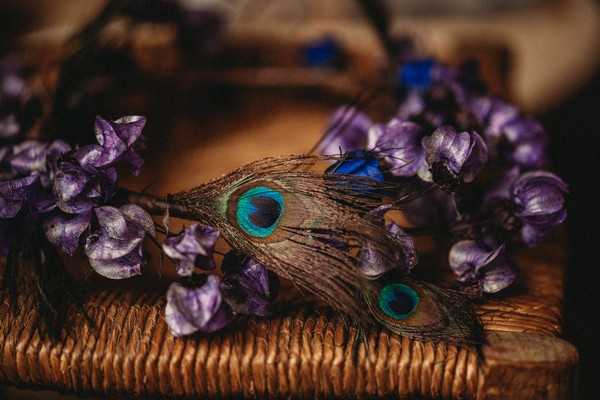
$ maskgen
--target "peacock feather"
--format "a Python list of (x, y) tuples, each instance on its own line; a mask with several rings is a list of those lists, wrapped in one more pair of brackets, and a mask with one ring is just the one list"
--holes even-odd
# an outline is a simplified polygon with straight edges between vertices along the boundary
[[(402, 239), (391, 234), (373, 218), (373, 211), (387, 203), (397, 208), (419, 195), (419, 188), (408, 184), (401, 185), (353, 175), (337, 174), (324, 174), (315, 170), (325, 158), (312, 156), (291, 156), (260, 160), (197, 188), (170, 196), (169, 203), (184, 208), (193, 214), (194, 218), (216, 227), (233, 248), (250, 256), (302, 290), (311, 293), (362, 325), (380, 323), (397, 333), (416, 337), (433, 338), (449, 334), (460, 340), (473, 336), (467, 331), (477, 324), (459, 296), (430, 285), (413, 281), (382, 286), (382, 279), (369, 278), (360, 272), (360, 250), (367, 242), (378, 255), (381, 262), (395, 264)], [(398, 308), (398, 301), (389, 300), (400, 295), (413, 302)]]
[(462, 294), (453, 290), (443, 289), (432, 284), (407, 278), (383, 280), (380, 287), (376, 292), (365, 297), (367, 305), (375, 320), (391, 331), (397, 334), (423, 340), (444, 340), (464, 343), (479, 344), (482, 340), (481, 328), (477, 319), (474, 315), (471, 302)]

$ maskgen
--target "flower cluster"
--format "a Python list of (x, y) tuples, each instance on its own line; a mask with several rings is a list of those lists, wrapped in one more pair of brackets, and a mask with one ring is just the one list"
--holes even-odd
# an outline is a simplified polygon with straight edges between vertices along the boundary
[(219, 232), (212, 227), (193, 224), (183, 230), (180, 234), (168, 237), (162, 245), (163, 251), (172, 259), (177, 262), (177, 273), (184, 277), (180, 282), (172, 283), (167, 294), (166, 321), (172, 333), (176, 336), (188, 335), (197, 332), (209, 333), (222, 329), (230, 323), (235, 315), (250, 315), (265, 316), (269, 314), (270, 305), (275, 295), (276, 281), (275, 277), (269, 274), (265, 266), (250, 258), (232, 251), (225, 255), (221, 268), (223, 276), (211, 273), (204, 280), (194, 273), (195, 268), (212, 270), (215, 266), (213, 254)]
[[(530, 246), (538, 243), (557, 225), (566, 219), (565, 197), (568, 191), (566, 184), (556, 175), (538, 169), (545, 165), (546, 132), (538, 122), (521, 114), (515, 106), (487, 94), (473, 64), (468, 63), (459, 68), (452, 68), (427, 59), (408, 62), (399, 68), (398, 77), (399, 106), (396, 114), (386, 123), (375, 123), (357, 108), (345, 106), (335, 112), (316, 150), (325, 155), (342, 154), (338, 161), (328, 169), (327, 173), (342, 173), (389, 181), (418, 180), (431, 185), (426, 195), (405, 205), (406, 217), (414, 224), (421, 227), (442, 229), (453, 234), (458, 240), (449, 253), (449, 263), (459, 282), (466, 284), (478, 283), (483, 293), (495, 293), (509, 286), (516, 279), (515, 266), (511, 258), (511, 251), (521, 243)], [(366, 244), (362, 252), (365, 257), (375, 260)], [(404, 249), (415, 248), (411, 241), (405, 241)], [(500, 174), (504, 177), (494, 184), (492, 178)], [(407, 263), (399, 260), (399, 266), (407, 269)]]
[[(113, 121), (108, 121), (98, 117), (96, 121), (96, 136), (99, 143), (74, 149), (60, 140), (48, 143), (28, 141), (0, 148), (0, 226), (15, 226), (33, 222), (42, 226), (47, 240), (71, 256), (83, 242), (92, 266), (101, 274), (113, 278), (130, 276), (139, 272), (141, 261), (141, 242), (146, 233), (151, 233), (151, 218), (143, 209), (132, 205), (125, 205), (118, 209), (108, 205), (117, 190), (117, 163), (126, 163), (132, 166), (135, 173), (141, 168), (142, 162), (137, 152), (145, 121), (143, 117), (130, 116)], [(3, 250), (8, 251), (12, 242), (19, 239), (16, 232), (10, 237), (1, 237)], [(124, 270), (117, 269), (120, 264)], [(123, 272), (127, 267), (130, 272)]]
[[(6, 256), (17, 241), (28, 240), (36, 231), (57, 248), (71, 256), (81, 247), (93, 268), (98, 274), (110, 279), (122, 279), (141, 274), (145, 258), (143, 242), (146, 237), (156, 238), (155, 223), (147, 211), (135, 204), (125, 204), (117, 195), (118, 165), (128, 166), (133, 174), (138, 174), (144, 162), (139, 154), (145, 117), (130, 116), (111, 121), (98, 117), (95, 124), (96, 143), (73, 149), (61, 140), (48, 143), (28, 141), (0, 148), (0, 251)], [(215, 228), (193, 224), (177, 235), (167, 236), (162, 244), (162, 251), (175, 262), (180, 281), (173, 283), (167, 292), (166, 321), (174, 335), (186, 335), (197, 331), (212, 332), (223, 328), (237, 315), (267, 315), (277, 287), (275, 279), (262, 264), (233, 252), (227, 254), (223, 263), (221, 276), (212, 272), (215, 268), (213, 253), (219, 234)], [(198, 272), (211, 272), (204, 280)]]

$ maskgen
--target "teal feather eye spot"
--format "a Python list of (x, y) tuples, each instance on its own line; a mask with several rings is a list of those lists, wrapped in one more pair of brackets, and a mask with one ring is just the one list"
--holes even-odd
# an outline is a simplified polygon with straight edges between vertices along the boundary
[(244, 192), (239, 198), (236, 208), (236, 219), (239, 226), (248, 234), (254, 237), (265, 238), (273, 234), (279, 223), (283, 214), (285, 204), (283, 195), (277, 190), (264, 186), (258, 186)]
[(388, 284), (380, 290), (378, 297), (378, 305), (385, 315), (394, 319), (401, 320), (407, 319), (409, 317), (414, 313), (420, 300), (418, 293), (410, 287), (404, 284), (398, 283)]

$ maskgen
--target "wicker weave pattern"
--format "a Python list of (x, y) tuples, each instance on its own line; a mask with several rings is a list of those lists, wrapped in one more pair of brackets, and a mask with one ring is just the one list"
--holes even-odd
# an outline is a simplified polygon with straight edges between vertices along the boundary
[[(141, 396), (192, 396), (197, 398), (242, 395), (249, 397), (364, 397), (389, 395), (455, 398), (485, 398), (488, 367), (474, 350), (443, 343), (422, 343), (375, 330), (367, 333), (368, 349), (363, 346), (355, 328), (348, 328), (339, 316), (327, 310), (301, 310), (279, 318), (246, 321), (219, 335), (176, 338), (170, 335), (163, 319), (164, 301), (162, 293), (122, 292), (113, 290), (97, 292), (90, 297), (86, 307), (97, 323), (97, 329), (91, 330), (77, 314), (69, 324), (72, 328), (58, 344), (41, 337), (35, 328), (37, 317), (31, 298), (21, 297), (18, 318), (11, 312), (5, 298), (0, 305), (0, 381), (43, 387), (51, 387), (79, 393), (126, 393)], [(487, 303), (478, 309), (487, 330), (536, 333), (537, 342), (547, 337), (551, 339), (560, 332), (560, 294), (562, 290), (561, 268), (537, 254), (535, 264), (530, 261), (524, 281), (527, 289), (503, 300)], [(576, 362), (576, 354), (567, 344), (557, 344), (566, 348), (570, 358), (565, 364), (560, 356), (552, 356), (553, 377), (559, 376)], [(556, 342), (550, 342), (549, 349), (556, 348)], [(507, 351), (495, 349), (501, 355)]]

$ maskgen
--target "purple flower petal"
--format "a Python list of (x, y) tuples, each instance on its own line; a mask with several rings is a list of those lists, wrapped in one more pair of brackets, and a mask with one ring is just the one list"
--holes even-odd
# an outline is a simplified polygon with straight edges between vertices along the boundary
[(528, 246), (532, 247), (537, 245), (543, 241), (546, 237), (550, 229), (545, 227), (540, 227), (530, 224), (526, 224), (521, 227), (520, 235), (523, 242)]
[(490, 294), (497, 293), (513, 284), (517, 277), (516, 271), (515, 270), (511, 263), (505, 262), (495, 262), (486, 268), (485, 272), (482, 276), (481, 281), (481, 286), (484, 293), (488, 293)]
[(137, 152), (132, 150), (129, 150), (123, 154), (120, 160), (121, 161), (127, 164), (131, 167), (131, 172), (134, 176), (138, 176), (144, 164), (144, 160)]
[(470, 106), (473, 114), (481, 125), (486, 127), (483, 133), (489, 138), (497, 138), (501, 136), (507, 124), (517, 117), (519, 113), (516, 107), (497, 98), (491, 97), (482, 97), (474, 100)]
[(10, 160), (11, 167), (20, 174), (28, 174), (34, 171), (44, 171), (46, 166), (47, 144), (35, 141), (25, 141), (13, 147), (13, 155)]
[(128, 224), (120, 210), (114, 207), (108, 206), (101, 207), (96, 207), (94, 211), (98, 220), (98, 222), (103, 231), (110, 237), (114, 239), (123, 239), (128, 232)]
[(187, 275), (191, 274), (190, 265), (207, 269), (213, 269), (215, 265), (212, 255), (213, 255), (214, 246), (219, 236), (219, 231), (212, 227), (208, 226), (202, 226), (198, 224), (193, 224), (185, 228), (184, 232), (178, 235), (169, 237), (163, 242), (162, 248), (166, 255), (181, 264), (178, 268), (178, 272)]
[(141, 274), (141, 266), (143, 258), (141, 246), (139, 246), (134, 250), (121, 257), (112, 259), (98, 259), (90, 258), (89, 261), (92, 268), (99, 274), (107, 278), (116, 280), (129, 278)]
[(100, 156), (95, 160), (94, 165), (96, 167), (106, 166), (116, 161), (127, 149), (127, 144), (118, 135), (114, 128), (114, 125), (108, 121), (100, 117), (96, 117), (95, 132), (96, 130), (96, 137), (103, 150)]
[(520, 208), (518, 215), (527, 223), (539, 225), (552, 226), (563, 222), (566, 217), (565, 204), (565, 196), (568, 192), (567, 185), (557, 176), (551, 173), (543, 171), (534, 171), (523, 174), (514, 184), (512, 190), (514, 201)]
[(546, 154), (545, 150), (546, 144), (544, 140), (529, 140), (516, 144), (510, 157), (512, 162), (525, 168), (539, 168), (546, 164)]
[(80, 242), (80, 238), (84, 231), (88, 228), (91, 217), (91, 211), (77, 215), (67, 215), (60, 213), (55, 213), (44, 220), (43, 226), (46, 237), (51, 243), (58, 247), (64, 252), (69, 255), (73, 255), (78, 247)]
[(102, 146), (91, 144), (79, 148), (74, 152), (73, 157), (81, 166), (85, 168), (90, 167), (95, 167), (103, 152)]
[(89, 210), (94, 206), (94, 202), (85, 197), (80, 196), (86, 187), (89, 181), (88, 174), (78, 166), (70, 163), (63, 163), (55, 176), (53, 187), (53, 192), (57, 199), (57, 204), (60, 209), (65, 212), (74, 214), (84, 212)]
[(433, 175), (433, 180), (437, 183), (444, 184), (448, 180), (455, 180), (460, 179), (465, 182), (472, 182), (483, 167), (487, 161), (487, 147), (481, 137), (476, 132), (464, 132), (458, 133), (452, 127), (446, 126), (438, 128), (430, 137), (425, 137), (422, 142), (425, 149), (427, 162)]
[(5, 199), (0, 195), (0, 218), (3, 219), (13, 218), (18, 214), (22, 207), (24, 202), (21, 200), (14, 201)]
[(412, 117), (421, 114), (425, 110), (426, 104), (425, 100), (421, 91), (416, 90), (409, 93), (404, 100), (400, 105), (396, 114), (398, 118), (406, 120)]
[(18, 178), (4, 181), (0, 181), (0, 218), (12, 218), (16, 216), (30, 196), (32, 192), (32, 188), (38, 181), (38, 176), (34, 174), (26, 177)]
[(85, 251), (88, 258), (100, 260), (112, 260), (120, 258), (132, 252), (142, 242), (143, 236), (132, 236), (125, 239), (116, 239), (111, 237), (105, 233), (95, 233), (88, 236), (85, 243)]
[(167, 303), (165, 311), (165, 318), (171, 332), (175, 336), (182, 336), (194, 333), (198, 331), (207, 333), (219, 330), (226, 326), (231, 321), (231, 314), (227, 306), (222, 300), (220, 289), (220, 279), (215, 275), (210, 275), (204, 285), (200, 287), (187, 287), (177, 283), (172, 283), (167, 293)]
[(375, 150), (381, 153), (389, 166), (392, 174), (398, 176), (413, 176), (422, 170), (427, 168), (425, 157), (425, 152), (421, 144), (421, 142), (425, 134), (424, 130), (418, 125), (412, 122), (394, 118), (382, 129), (381, 134), (375, 145)]
[(373, 123), (368, 116), (354, 107), (348, 106), (337, 108), (330, 121), (324, 137), (317, 147), (316, 151), (321, 154), (326, 155), (339, 155), (341, 150), (341, 154), (353, 150), (363, 149), (366, 144), (368, 131)]
[(132, 204), (128, 204), (123, 206), (118, 210), (124, 215), (128, 222), (137, 226), (144, 230), (148, 235), (154, 236), (156, 235), (155, 226), (154, 222), (152, 218), (149, 213), (142, 208), (136, 205)]
[(503, 135), (507, 138), (509, 142), (514, 143), (535, 139), (540, 139), (546, 136), (543, 126), (537, 121), (531, 118), (517, 117), (504, 125), (502, 131)]
[(143, 129), (146, 123), (146, 118), (142, 116), (133, 115), (131, 116), (125, 116), (118, 119), (110, 123), (118, 136), (126, 143), (127, 147), (131, 147), (140, 137)]
[(224, 279), (222, 284), (222, 288), (227, 301), (235, 313), (263, 316), (269, 315), (270, 310), (270, 305), (273, 298), (273, 294), (271, 286), (272, 280), (265, 266), (261, 264), (249, 257), (241, 256), (232, 251), (227, 254), (223, 262), (222, 269), (224, 273)]
[(464, 283), (479, 282), (482, 288), (485, 293), (495, 293), (507, 287), (515, 281), (516, 275), (512, 262), (507, 258), (505, 248), (503, 245), (493, 249), (471, 240), (466, 240), (455, 243), (449, 252), (449, 265), (459, 281)]

